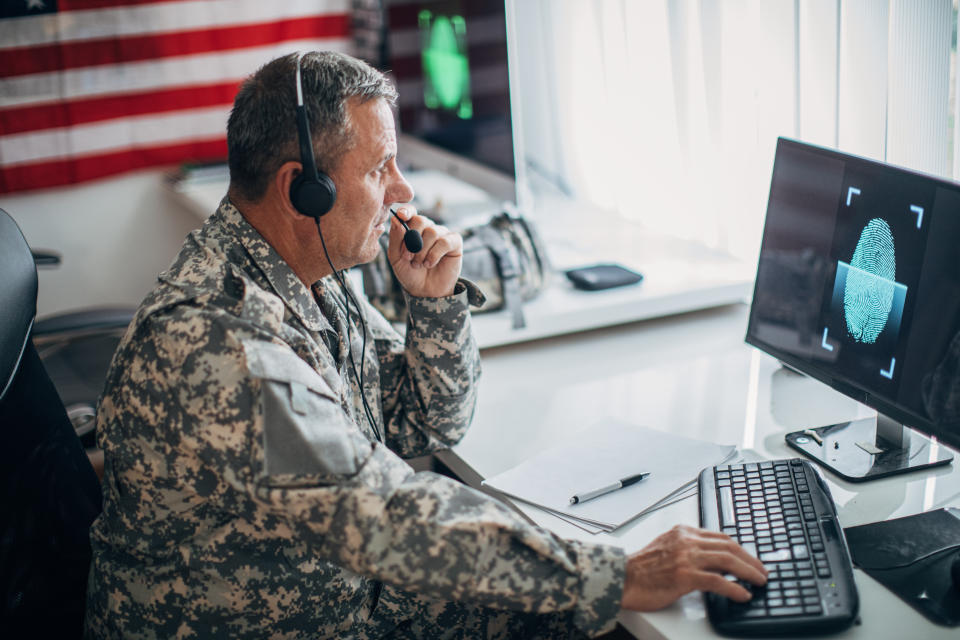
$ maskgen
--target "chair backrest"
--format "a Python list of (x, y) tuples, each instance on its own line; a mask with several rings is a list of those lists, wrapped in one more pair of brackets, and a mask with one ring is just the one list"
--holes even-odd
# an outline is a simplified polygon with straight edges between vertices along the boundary
[(36, 306), (37, 280), (32, 255), (18, 227), (5, 211), (0, 209), (0, 383), (0, 570), (0, 626), (9, 637), (81, 637), (86, 585), (90, 559), (89, 526), (101, 510), (101, 493), (98, 479), (68, 418), (63, 405), (29, 337)]
[(31, 252), (18, 226), (6, 212), (0, 209), (0, 338), (0, 401), (4, 397), (13, 379), (30, 335), (30, 330), (35, 316), (37, 292), (37, 273)]

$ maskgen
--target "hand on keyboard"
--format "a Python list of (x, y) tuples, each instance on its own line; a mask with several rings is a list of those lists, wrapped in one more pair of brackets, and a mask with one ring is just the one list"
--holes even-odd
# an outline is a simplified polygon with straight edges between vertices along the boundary
[(743, 549), (727, 535), (686, 526), (677, 526), (653, 540), (648, 546), (627, 558), (626, 581), (621, 606), (626, 609), (650, 611), (665, 607), (687, 593), (696, 590), (710, 591), (737, 601), (748, 601), (752, 594), (741, 585), (725, 578), (722, 574), (729, 574), (758, 586), (767, 583), (767, 571), (762, 563)]
[[(750, 635), (815, 634), (845, 629), (856, 619), (858, 599), (850, 558), (829, 490), (809, 462), (798, 459), (716, 466), (704, 470), (698, 478), (701, 524), (706, 528), (726, 533), (743, 545), (744, 551), (758, 557), (768, 569), (768, 583), (763, 587), (750, 587), (754, 597), (748, 601), (724, 598), (711, 594), (705, 595), (708, 617), (715, 628), (726, 635)], [(733, 579), (745, 577), (734, 573)]]

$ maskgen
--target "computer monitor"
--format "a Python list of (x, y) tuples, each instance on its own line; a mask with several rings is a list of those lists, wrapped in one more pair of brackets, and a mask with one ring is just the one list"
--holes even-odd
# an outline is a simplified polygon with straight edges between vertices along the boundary
[(858, 481), (951, 462), (952, 454), (923, 435), (960, 447), (960, 184), (827, 149), (781, 138), (778, 142), (746, 341), (780, 360), (786, 366), (818, 380), (878, 411), (878, 418), (823, 426), (818, 425), (786, 435), (788, 444), (848, 480)]
[(494, 199), (516, 203), (518, 167), (522, 170), (515, 131), (508, 47), (512, 15), (505, 0), (387, 0), (387, 67), (397, 83), (399, 99), (400, 158), (417, 169), (435, 169), (454, 176), (487, 192)]

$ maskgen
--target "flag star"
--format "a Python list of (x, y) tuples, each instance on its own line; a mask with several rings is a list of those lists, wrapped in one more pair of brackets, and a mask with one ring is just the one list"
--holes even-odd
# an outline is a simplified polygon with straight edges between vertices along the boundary
[(35, 10), (33, 9), (41, 10), (46, 9), (45, 2), (44, 0), (26, 0), (26, 6), (27, 10)]

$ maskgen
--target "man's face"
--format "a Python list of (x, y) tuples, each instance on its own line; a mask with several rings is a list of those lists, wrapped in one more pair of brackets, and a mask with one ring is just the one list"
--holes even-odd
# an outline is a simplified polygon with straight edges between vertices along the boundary
[(411, 201), (413, 192), (396, 165), (397, 139), (393, 116), (388, 104), (382, 98), (362, 102), (354, 100), (347, 104), (348, 119), (352, 133), (353, 147), (343, 155), (337, 168), (329, 174), (337, 189), (337, 200), (330, 212), (321, 218), (321, 224), (331, 259), (338, 270), (374, 260), (380, 248), (378, 239), (389, 225), (389, 204)]

